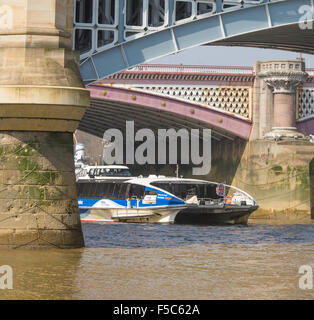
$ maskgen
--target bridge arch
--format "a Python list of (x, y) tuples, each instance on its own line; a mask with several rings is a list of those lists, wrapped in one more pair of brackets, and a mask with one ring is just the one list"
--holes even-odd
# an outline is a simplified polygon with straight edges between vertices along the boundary
[[(98, 50), (82, 56), (81, 73), (83, 80), (86, 85), (102, 79), (110, 75), (148, 61), (193, 47), (204, 45), (237, 45), (270, 48), (274, 47), (293, 51), (314, 52), (314, 45), (309, 39), (313, 34), (313, 29), (300, 30), (299, 23), (302, 16), (299, 10), (303, 5), (313, 9), (313, 2), (309, 0), (271, 0), (251, 1), (249, 6), (236, 6), (230, 10), (223, 11), (221, 6), (225, 2), (221, 0), (216, 0), (216, 10), (207, 15), (191, 20), (183, 20), (179, 23), (172, 23), (168, 26), (162, 26), (155, 31), (147, 34), (144, 32), (137, 37), (128, 41), (117, 42), (111, 47)], [(82, 24), (77, 24), (75, 28), (83, 28)], [(123, 19), (123, 14), (120, 7), (120, 12)], [(92, 23), (88, 28), (92, 29)]]
[(218, 110), (178, 100), (174, 98), (166, 97), (159, 95), (122, 88), (99, 85), (95, 84), (88, 87), (91, 94), (91, 106), (86, 112), (79, 126), (79, 130), (84, 131), (102, 138), (104, 131), (110, 128), (116, 128), (124, 131), (126, 121), (134, 120), (136, 127), (141, 128), (148, 127), (154, 130), (162, 127), (178, 129), (183, 128), (192, 129), (197, 129), (208, 128), (212, 130), (212, 137), (216, 140), (224, 139), (233, 140), (237, 137), (244, 139), (248, 139), (251, 131), (252, 123), (249, 119), (246, 120)]

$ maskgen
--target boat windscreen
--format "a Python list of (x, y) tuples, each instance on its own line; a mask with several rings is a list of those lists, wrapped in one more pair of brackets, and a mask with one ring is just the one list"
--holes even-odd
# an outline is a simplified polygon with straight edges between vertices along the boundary
[(150, 184), (155, 186), (171, 193), (177, 196), (182, 199), (186, 199), (191, 197), (195, 195), (199, 198), (208, 199), (217, 199), (222, 198), (216, 194), (216, 184), (202, 183), (187, 183), (165, 182), (155, 182)]
[(130, 185), (123, 183), (113, 183), (99, 182), (101, 183), (95, 182), (77, 182), (77, 192), (78, 198), (102, 199), (125, 199), (129, 197), (129, 193)]
[(116, 176), (127, 177), (131, 177), (131, 174), (128, 169), (120, 168), (94, 168), (89, 170), (89, 176), (94, 177), (105, 177)]

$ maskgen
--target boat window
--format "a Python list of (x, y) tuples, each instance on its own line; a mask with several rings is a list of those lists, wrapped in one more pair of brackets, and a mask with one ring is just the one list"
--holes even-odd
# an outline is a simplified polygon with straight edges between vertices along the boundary
[(103, 186), (101, 184), (97, 183), (77, 183), (77, 193), (79, 198), (102, 198), (106, 192), (103, 190)]
[(218, 196), (216, 191), (217, 185), (213, 184), (206, 184), (205, 187), (205, 193), (204, 198), (216, 199), (221, 198), (223, 197)]
[(95, 196), (95, 192), (96, 186), (94, 183), (77, 183), (77, 194), (79, 198), (92, 198)]
[(126, 199), (126, 195), (128, 187), (128, 185), (124, 183), (120, 183), (122, 184), (119, 184), (119, 188), (117, 188), (118, 192), (117, 195), (117, 199)]
[(170, 183), (166, 183), (154, 182), (156, 183), (151, 183), (152, 185), (157, 187), (168, 192), (171, 192), (172, 186), (172, 184)]
[(90, 177), (93, 177), (94, 175), (94, 169), (90, 169), (88, 174), (89, 174)]
[(76, 189), (77, 191), (77, 197), (80, 198), (82, 197), (83, 193), (84, 184), (80, 183), (77, 183)]
[[(87, 198), (118, 199), (126, 199), (128, 195), (127, 192), (129, 185), (124, 183), (82, 183), (78, 182), (77, 185), (77, 192), (78, 198)], [(135, 189), (135, 194), (137, 194)], [(142, 194), (143, 196), (143, 191)]]
[(89, 188), (88, 189), (88, 193), (91, 198), (97, 198), (97, 185), (96, 183), (92, 184), (94, 183), (90, 184)]
[(140, 185), (132, 184), (130, 188), (129, 195), (130, 198), (134, 197), (139, 198), (139, 199), (143, 197), (145, 188), (145, 186)]
[(122, 183), (115, 183), (113, 187), (112, 198), (113, 199), (125, 199), (126, 197), (126, 195), (127, 185)]
[(111, 185), (107, 183), (98, 183), (97, 186), (98, 186), (97, 188), (98, 196), (102, 198), (110, 198), (112, 192), (111, 191), (112, 185)]
[(118, 168), (92, 168), (88, 171), (88, 175), (91, 177), (99, 176), (97, 177), (104, 176), (119, 176), (130, 177), (131, 175), (131, 174), (128, 169)]
[(90, 186), (89, 184), (83, 184), (82, 187), (82, 196), (84, 197), (88, 197)]
[(215, 199), (220, 198), (216, 193), (216, 184), (191, 183), (175, 183), (161, 182), (151, 183), (155, 186), (173, 194), (183, 199), (189, 198), (194, 195), (197, 195), (198, 198), (206, 198)]
[(131, 174), (128, 169), (123, 169), (122, 171), (122, 175), (125, 176), (130, 177), (131, 175)]
[[(77, 185), (77, 193), (79, 198), (105, 198), (124, 199), (132, 197), (142, 198), (145, 195), (158, 195), (156, 190), (145, 190), (145, 187), (140, 185), (123, 183), (87, 183), (79, 182)], [(200, 184), (178, 183), (165, 183), (159, 182), (152, 184), (155, 186), (173, 194), (183, 199), (191, 196), (196, 195), (200, 198), (217, 199), (222, 197), (217, 195), (216, 190), (217, 184)]]

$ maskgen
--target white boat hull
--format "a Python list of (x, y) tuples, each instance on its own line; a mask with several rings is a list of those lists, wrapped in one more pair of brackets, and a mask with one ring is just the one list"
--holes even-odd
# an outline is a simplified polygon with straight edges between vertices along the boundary
[(147, 222), (152, 223), (174, 223), (176, 216), (185, 206), (169, 206), (167, 207), (161, 207), (139, 208), (92, 208), (87, 211), (81, 219), (82, 221), (91, 222), (124, 222), (143, 223)]

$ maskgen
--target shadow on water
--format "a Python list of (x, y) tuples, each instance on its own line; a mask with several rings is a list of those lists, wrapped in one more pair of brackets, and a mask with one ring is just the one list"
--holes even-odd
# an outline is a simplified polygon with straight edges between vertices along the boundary
[(247, 226), (240, 225), (226, 226), (171, 225), (145, 224), (111, 224), (83, 223), (82, 225), (86, 248), (166, 248), (181, 247), (191, 245), (224, 244), (258, 244), (262, 243), (273, 244), (302, 244), (314, 242), (314, 224), (308, 224), (280, 225), (275, 225), (259, 223), (251, 223)]

